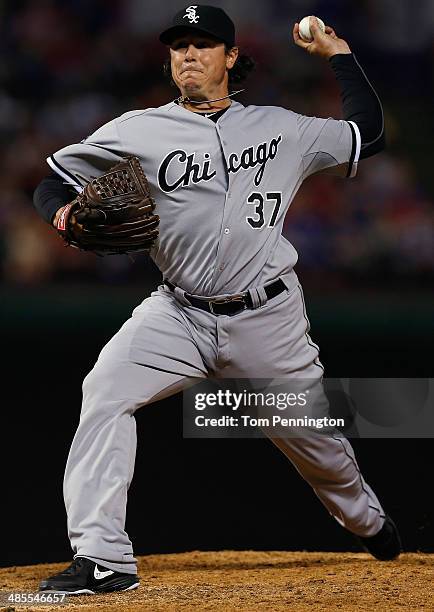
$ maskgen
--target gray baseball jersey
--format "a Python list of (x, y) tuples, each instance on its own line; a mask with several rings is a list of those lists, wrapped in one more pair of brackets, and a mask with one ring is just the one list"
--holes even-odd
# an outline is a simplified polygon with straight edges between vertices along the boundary
[(350, 176), (355, 175), (360, 147), (360, 135), (356, 124), (344, 121), (306, 117), (278, 107), (243, 106), (235, 101), (221, 118), (215, 123), (172, 102), (162, 107), (129, 112), (103, 126), (81, 143), (67, 146), (47, 159), (50, 166), (79, 189), (91, 178), (103, 172), (125, 155), (135, 155), (140, 159), (156, 202), (156, 212), (160, 217), (160, 238), (151, 255), (164, 276), (190, 293), (202, 296), (212, 296), (237, 293), (264, 284), (290, 272), (297, 260), (296, 250), (281, 234), (285, 214), (303, 180), (311, 174), (336, 167)]
[[(345, 121), (307, 117), (276, 107), (246, 107), (234, 101), (216, 123), (173, 103), (158, 108), (129, 112), (103, 126), (83, 142), (66, 147), (47, 159), (51, 167), (79, 190), (92, 178), (102, 173), (126, 155), (137, 155), (147, 176), (161, 221), (159, 242), (150, 253), (165, 277), (179, 289), (200, 296), (222, 296), (257, 289), (254, 305), (234, 316), (218, 316), (193, 306), (183, 294), (162, 286), (135, 309), (132, 316), (106, 345), (83, 384), (83, 405), (80, 422), (69, 454), (64, 484), (69, 536), (75, 556), (85, 556), (114, 571), (136, 573), (136, 564), (131, 543), (125, 529), (127, 491), (133, 475), (136, 444), (134, 412), (140, 407), (181, 390), (185, 384), (211, 376), (219, 378), (261, 378), (298, 379), (310, 385), (321, 384), (323, 372), (318, 356), (318, 347), (311, 341), (301, 288), (293, 268), (298, 258), (295, 249), (281, 234), (285, 214), (304, 178), (316, 172), (332, 169), (350, 176), (355, 175), (360, 146), (359, 128)], [(362, 477), (348, 441), (331, 435), (273, 439), (310, 485), (331, 514), (346, 528), (365, 537), (379, 532), (385, 517), (378, 499)], [(279, 278), (287, 289), (269, 300), (264, 286)]]

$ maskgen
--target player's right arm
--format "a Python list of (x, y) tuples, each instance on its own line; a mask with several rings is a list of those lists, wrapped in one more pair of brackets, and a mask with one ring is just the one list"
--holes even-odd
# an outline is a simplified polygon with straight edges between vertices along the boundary
[(358, 160), (371, 156), (384, 149), (385, 145), (384, 114), (379, 98), (346, 41), (338, 37), (332, 28), (326, 27), (325, 33), (319, 28), (315, 18), (311, 17), (310, 28), (314, 38), (310, 43), (304, 41), (299, 37), (298, 24), (295, 24), (293, 33), (295, 43), (311, 54), (328, 59), (337, 79), (341, 91), (343, 121), (298, 115), (298, 129), (300, 146), (304, 168), (304, 178), (318, 172), (327, 172), (350, 177), (355, 176)]

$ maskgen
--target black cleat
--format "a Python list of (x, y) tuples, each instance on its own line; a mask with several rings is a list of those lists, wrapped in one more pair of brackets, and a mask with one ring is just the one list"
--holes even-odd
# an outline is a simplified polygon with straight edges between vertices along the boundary
[(379, 560), (386, 561), (396, 559), (402, 551), (402, 546), (398, 530), (392, 519), (387, 515), (385, 521), (380, 531), (375, 535), (371, 537), (362, 537), (358, 536), (357, 538), (364, 550), (372, 555)]
[(117, 572), (105, 568), (90, 560), (84, 557), (77, 557), (67, 569), (40, 582), (39, 590), (46, 592), (53, 592), (70, 595), (92, 594), (116, 591), (125, 591), (134, 589), (139, 586), (139, 579), (137, 575)]

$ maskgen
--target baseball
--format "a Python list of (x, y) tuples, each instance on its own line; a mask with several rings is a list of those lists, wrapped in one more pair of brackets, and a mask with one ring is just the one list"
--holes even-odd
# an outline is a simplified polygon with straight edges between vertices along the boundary
[[(306, 42), (311, 42), (313, 39), (310, 29), (310, 21), (309, 23), (310, 16), (306, 16), (300, 21), (299, 26), (299, 34), (302, 39)], [(325, 24), (320, 18), (316, 17), (322, 32), (325, 32)]]

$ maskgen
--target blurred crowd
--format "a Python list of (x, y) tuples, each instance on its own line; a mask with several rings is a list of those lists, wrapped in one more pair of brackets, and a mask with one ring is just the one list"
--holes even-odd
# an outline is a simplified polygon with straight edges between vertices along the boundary
[[(318, 14), (352, 45), (383, 101), (386, 116), (388, 151), (360, 163), (357, 179), (347, 181), (319, 175), (308, 179), (293, 202), (286, 219), (284, 232), (301, 254), (298, 269), (339, 285), (358, 283), (412, 282), (426, 285), (434, 278), (434, 180), (430, 161), (433, 129), (434, 35), (434, 2), (430, 0), (361, 0), (357, 3), (334, 0), (238, 0), (234, 2), (215, 0), (211, 3), (226, 8), (238, 25), (240, 45), (256, 59), (257, 69), (238, 100), (243, 103), (280, 105), (308, 115), (341, 117), (340, 100), (334, 77), (327, 63), (308, 56), (291, 42), (292, 23), (307, 14)], [(167, 25), (173, 13), (186, 5), (182, 1), (138, 0), (13, 0), (0, 2), (1, 35), (0, 92), (0, 138), (2, 149), (2, 170), (0, 176), (0, 272), (4, 283), (23, 285), (75, 281), (140, 282), (144, 268), (152, 265), (142, 256), (132, 263), (127, 256), (100, 258), (65, 247), (54, 231), (37, 214), (32, 205), (32, 194), (39, 181), (50, 171), (44, 160), (49, 154), (70, 143), (80, 141), (101, 124), (130, 109), (162, 105), (177, 96), (164, 77), (161, 68), (167, 52), (158, 41), (158, 32)]]

